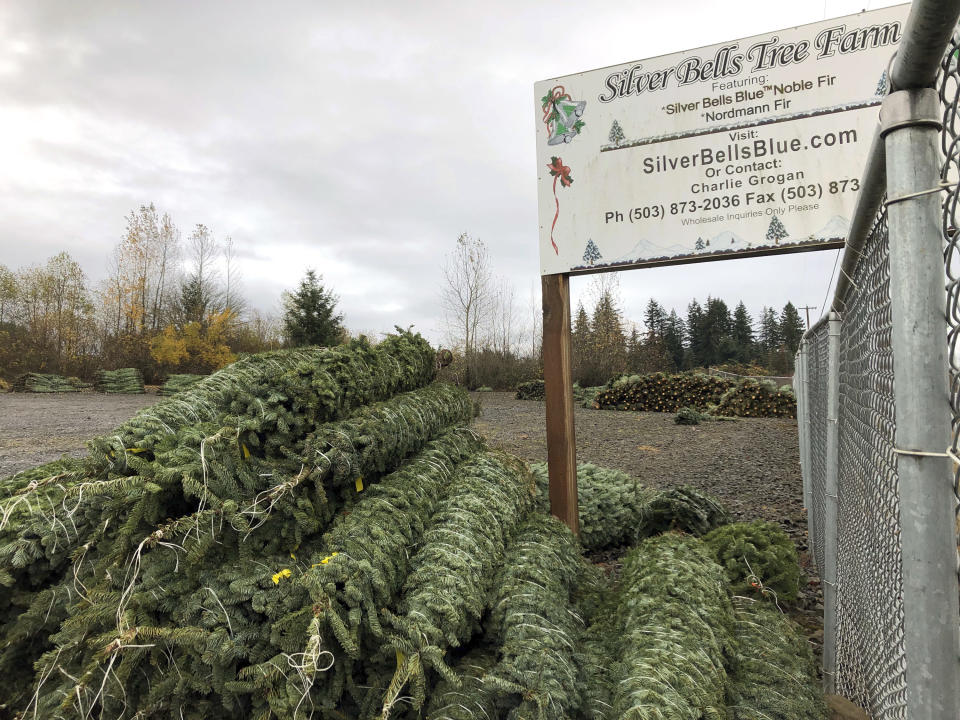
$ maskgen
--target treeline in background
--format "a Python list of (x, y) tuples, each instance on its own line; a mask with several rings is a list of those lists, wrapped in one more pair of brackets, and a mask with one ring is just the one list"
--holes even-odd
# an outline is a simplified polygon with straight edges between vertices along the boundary
[[(764, 306), (758, 318), (753, 318), (742, 301), (732, 310), (723, 299), (708, 296), (705, 301), (691, 300), (683, 317), (674, 309), (667, 310), (655, 299), (649, 301), (640, 324), (627, 320), (620, 297), (617, 273), (597, 275), (586, 294), (586, 304), (580, 302), (572, 318), (573, 380), (584, 387), (601, 385), (623, 373), (638, 374), (716, 367), (743, 375), (792, 375), (794, 357), (805, 327), (796, 307), (789, 301), (781, 310)], [(542, 377), (539, 304), (532, 303), (528, 313), (518, 311), (512, 289), (492, 272), (489, 252), (484, 243), (463, 233), (444, 263), (443, 305), (448, 342), (460, 352), (446, 376), (470, 388), (513, 389), (521, 382)]]
[[(99, 369), (138, 368), (149, 385), (176, 373), (207, 374), (235, 360), (238, 355), (292, 346), (339, 344), (348, 338), (336, 296), (311, 269), (294, 290), (282, 293), (279, 313), (269, 314), (250, 306), (244, 296), (236, 249), (230, 238), (217, 240), (210, 229), (199, 223), (185, 240), (171, 218), (150, 204), (128, 214), (123, 238), (113, 250), (105, 278), (93, 284), (81, 266), (65, 251), (41, 265), (12, 270), (0, 264), (0, 380), (11, 380), (26, 372), (41, 372), (92, 380)], [(689, 303), (684, 316), (650, 299), (641, 324), (626, 320), (615, 274), (597, 275), (573, 317), (574, 379), (583, 386), (597, 386), (621, 374), (665, 372), (723, 365), (740, 374), (792, 375), (794, 356), (805, 327), (795, 307), (789, 302), (779, 311), (764, 306), (759, 318), (752, 318), (741, 301), (732, 311), (724, 300), (712, 297)], [(523, 307), (509, 281), (494, 274), (489, 249), (483, 242), (463, 232), (443, 261), (441, 291), (445, 345), (455, 351), (455, 363), (443, 372), (448, 379), (468, 388), (514, 389), (520, 382), (542, 377), (540, 294), (532, 288), (528, 307)]]
[(342, 316), (335, 314), (336, 297), (320, 285), (319, 278), (310, 270), (296, 291), (283, 294), (283, 312), (272, 316), (248, 306), (243, 294), (236, 250), (231, 239), (217, 240), (209, 228), (199, 223), (185, 240), (168, 214), (159, 212), (151, 203), (126, 216), (126, 231), (110, 257), (107, 277), (94, 286), (83, 269), (67, 252), (61, 252), (40, 265), (12, 270), (0, 263), (0, 376), (9, 379), (25, 372), (45, 372), (90, 379), (102, 368), (137, 367), (149, 383), (172, 373), (208, 373), (233, 361), (238, 353), (259, 352), (287, 345), (334, 344), (343, 340)]

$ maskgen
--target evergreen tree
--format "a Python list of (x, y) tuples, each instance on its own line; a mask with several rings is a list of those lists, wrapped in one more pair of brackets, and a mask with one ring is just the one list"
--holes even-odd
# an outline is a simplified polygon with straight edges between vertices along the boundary
[(673, 364), (673, 369), (678, 370), (683, 367), (684, 353), (684, 346), (685, 324), (674, 309), (664, 322), (663, 331), (663, 338), (665, 349), (669, 356)]
[(574, 381), (584, 384), (584, 371), (589, 365), (589, 354), (592, 343), (591, 336), (590, 320), (582, 302), (579, 302), (573, 325), (571, 343), (572, 347), (573, 373)]
[(780, 345), (780, 332), (779, 325), (774, 309), (764, 306), (761, 312), (759, 343), (762, 349), (766, 352), (770, 352)]
[(705, 248), (705, 243), (702, 237), (698, 237), (698, 238), (695, 244), (695, 250), (700, 251), (704, 250)]
[(609, 288), (602, 292), (595, 308), (591, 322), (591, 353), (594, 370), (588, 384), (595, 385), (605, 382), (615, 375), (624, 372), (626, 365), (626, 338), (623, 331), (623, 324), (620, 310), (616, 305), (613, 293)]
[(634, 366), (629, 370), (638, 374), (647, 374), (659, 372), (670, 372), (673, 368), (673, 361), (668, 352), (663, 337), (648, 332), (646, 338), (641, 341), (634, 359)]
[(793, 357), (799, 348), (800, 341), (804, 333), (804, 324), (797, 310), (793, 304), (788, 301), (781, 312), (779, 323), (781, 338), (789, 357)]
[(778, 244), (781, 239), (788, 237), (789, 233), (776, 215), (773, 215), (771, 219), (765, 238), (768, 241), (773, 241)]
[(667, 315), (663, 307), (654, 299), (650, 299), (647, 306), (644, 316), (644, 323), (649, 334), (658, 336), (662, 336), (664, 332), (664, 327)]
[(639, 373), (642, 362), (643, 344), (636, 326), (634, 325), (627, 341), (626, 362), (626, 368), (629, 373)]
[(342, 325), (343, 315), (334, 313), (338, 299), (331, 291), (324, 288), (314, 270), (309, 268), (296, 293), (284, 293), (284, 333), (289, 344), (295, 347), (308, 345), (329, 346), (338, 344), (343, 338), (345, 331)]
[(722, 363), (729, 359), (732, 349), (729, 339), (732, 325), (729, 310), (725, 302), (721, 299), (708, 297), (703, 320), (703, 342), (701, 356), (698, 363), (705, 366)]
[(625, 135), (618, 121), (614, 119), (608, 138), (609, 142), (618, 145), (625, 139)]
[(689, 350), (689, 357), (685, 362), (685, 366), (690, 367), (698, 364), (703, 354), (704, 341), (703, 332), (703, 309), (695, 298), (688, 306), (686, 326), (687, 342)]
[(200, 323), (205, 322), (209, 314), (215, 311), (214, 300), (205, 289), (204, 285), (197, 276), (192, 274), (187, 277), (181, 285), (179, 294), (175, 302), (175, 314), (177, 318), (177, 322), (181, 327), (191, 322)]
[(742, 300), (737, 306), (734, 313), (731, 335), (736, 347), (737, 356), (736, 359), (740, 362), (747, 362), (754, 356), (754, 333), (752, 325), (752, 320)]

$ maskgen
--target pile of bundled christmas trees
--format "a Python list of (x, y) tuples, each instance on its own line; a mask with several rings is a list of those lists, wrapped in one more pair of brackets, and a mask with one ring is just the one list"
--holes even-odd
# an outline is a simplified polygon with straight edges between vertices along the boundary
[(122, 368), (115, 370), (99, 370), (96, 375), (94, 385), (96, 391), (113, 394), (144, 394), (144, 382), (141, 372), (136, 368)]
[(545, 382), (541, 379), (539, 380), (534, 380), (518, 384), (515, 397), (519, 400), (545, 400)]
[[(90, 458), (48, 464), (6, 480), (0, 496), (0, 713), (58, 717), (393, 717), (614, 718), (614, 708), (638, 708), (637, 669), (655, 664), (661, 677), (707, 673), (701, 653), (715, 665), (704, 701), (688, 681), (675, 686), (690, 707), (713, 708), (719, 695), (759, 710), (754, 684), (734, 682), (736, 615), (730, 603), (731, 581), (702, 541), (670, 534), (663, 543), (683, 572), (658, 559), (660, 572), (647, 572), (645, 560), (616, 587), (607, 587), (581, 558), (576, 540), (565, 527), (539, 510), (535, 478), (521, 461), (492, 451), (466, 426), (475, 410), (466, 392), (432, 382), (436, 355), (422, 338), (402, 332), (373, 347), (365, 343), (253, 355), (142, 411), (111, 434), (92, 443)], [(589, 503), (596, 516), (629, 497), (642, 527), (620, 532), (631, 539), (680, 527), (699, 535), (722, 522), (715, 505), (684, 490), (665, 500), (619, 477), (615, 495), (601, 498), (604, 471), (594, 469), (596, 493)], [(701, 624), (676, 631), (676, 609), (649, 618), (632, 609), (636, 597), (685, 597), (687, 583)], [(777, 696), (786, 711), (769, 717), (800, 718), (813, 681), (799, 649), (777, 647), (805, 676)], [(615, 671), (595, 658), (617, 657)], [(662, 707), (664, 718), (687, 717)], [(653, 717), (631, 709), (627, 717)], [(677, 647), (697, 656), (674, 656)]]
[(169, 396), (178, 393), (197, 382), (203, 379), (204, 375), (192, 374), (171, 374), (158, 390), (157, 394), (161, 396)]
[(77, 392), (84, 386), (77, 378), (69, 378), (56, 374), (30, 372), (19, 375), (12, 384), (12, 391), (17, 392), (42, 393), (54, 393)]
[(771, 381), (748, 379), (740, 382), (726, 392), (720, 399), (714, 411), (717, 414), (744, 417), (772, 417), (797, 418), (797, 406), (796, 397), (792, 389), (788, 386), (779, 387)]
[(660, 373), (624, 376), (612, 380), (594, 398), (593, 408), (676, 413), (685, 407), (721, 416), (754, 417), (796, 417), (796, 398), (788, 388), (778, 388), (773, 382), (751, 380), (735, 381), (692, 372), (674, 374)]
[(709, 405), (716, 404), (733, 383), (713, 376), (695, 373), (680, 373), (676, 374), (654, 373), (655, 374), (623, 376), (610, 381), (605, 388), (595, 396), (594, 407), (605, 409), (665, 412), (674, 413), (687, 406), (705, 410)]

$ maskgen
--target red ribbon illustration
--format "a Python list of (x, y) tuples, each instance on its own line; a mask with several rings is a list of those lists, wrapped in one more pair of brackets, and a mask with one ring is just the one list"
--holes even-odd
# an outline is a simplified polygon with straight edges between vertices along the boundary
[(562, 187), (568, 187), (574, 182), (570, 174), (571, 170), (569, 166), (564, 166), (560, 157), (553, 156), (550, 163), (547, 167), (554, 179), (553, 184), (553, 192), (555, 199), (556, 207), (556, 211), (551, 228), (550, 238), (555, 254), (559, 255), (559, 250), (557, 245), (553, 238), (553, 232), (559, 216), (559, 201), (557, 195), (557, 181), (559, 180)]

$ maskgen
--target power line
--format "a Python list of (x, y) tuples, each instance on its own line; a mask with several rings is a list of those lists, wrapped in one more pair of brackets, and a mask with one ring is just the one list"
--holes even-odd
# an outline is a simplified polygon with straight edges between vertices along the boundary
[[(829, 293), (830, 287), (832, 286), (833, 280), (836, 270), (838, 261), (842, 250), (838, 248), (832, 272), (826, 288), (825, 295), (821, 307), (823, 307), (825, 312), (827, 308), (826, 303), (827, 297)], [(820, 316), (823, 317), (823, 311)]]

